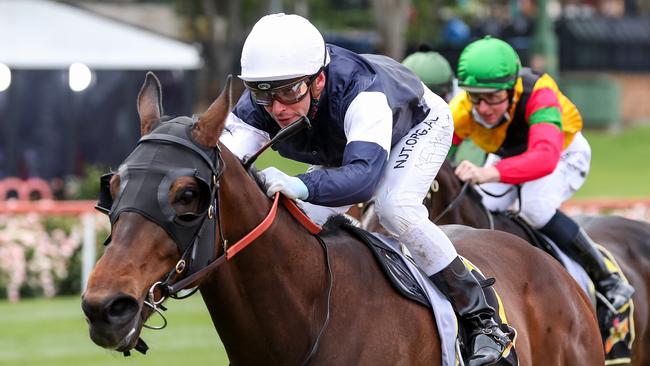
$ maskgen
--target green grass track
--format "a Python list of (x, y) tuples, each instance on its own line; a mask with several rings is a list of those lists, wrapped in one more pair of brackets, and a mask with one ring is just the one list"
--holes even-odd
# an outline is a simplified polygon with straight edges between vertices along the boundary
[(613, 133), (594, 131), (584, 132), (592, 148), (591, 170), (585, 184), (575, 196), (579, 198), (606, 197), (637, 198), (650, 197), (650, 125), (631, 127), (621, 132)]
[(149, 366), (177, 365), (184, 366), (229, 365), (225, 352), (199, 294), (196, 294), (189, 299), (167, 302), (168, 307), (167, 316), (169, 323), (166, 329), (155, 331), (144, 329), (141, 335), (150, 348), (146, 356), (135, 352), (129, 357), (124, 357), (119, 353), (101, 348), (92, 343), (88, 335), (88, 329), (81, 310), (79, 297), (70, 297), (51, 299), (23, 300), (16, 305), (0, 300), (0, 366), (106, 366), (110, 365)]

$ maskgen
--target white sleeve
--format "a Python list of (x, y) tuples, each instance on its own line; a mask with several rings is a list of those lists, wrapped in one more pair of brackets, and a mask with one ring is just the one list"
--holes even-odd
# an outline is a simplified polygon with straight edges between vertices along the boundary
[(254, 128), (243, 121), (232, 113), (229, 113), (224, 129), (220, 138), (220, 141), (232, 152), (240, 159), (248, 155), (251, 155), (258, 151), (264, 144), (270, 140), (270, 136), (267, 132)]
[(450, 109), (448, 103), (441, 97), (434, 93), (424, 84), (422, 84), (424, 88), (423, 98), (428, 107), (431, 109), (431, 113), (437, 114), (442, 113), (450, 113)]
[(390, 155), (393, 121), (392, 111), (389, 106), (385, 94), (378, 92), (361, 92), (350, 104), (346, 112), (344, 119), (344, 129), (348, 142), (357, 141), (374, 142), (383, 148)]

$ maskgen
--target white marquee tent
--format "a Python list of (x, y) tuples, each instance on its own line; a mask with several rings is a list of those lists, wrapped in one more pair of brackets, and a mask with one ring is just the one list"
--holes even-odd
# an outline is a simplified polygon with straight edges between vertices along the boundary
[[(92, 13), (76, 6), (49, 1), (29, 0), (0, 0), (0, 79), (6, 79), (0, 91), (0, 144), (0, 179), (6, 176), (35, 177), (51, 178), (80, 173), (78, 166), (83, 163), (115, 166), (132, 148), (139, 137), (139, 125), (135, 107), (136, 95), (143, 80), (145, 70), (155, 70), (162, 82), (165, 108), (171, 113), (188, 114), (192, 109), (194, 72), (201, 67), (201, 58), (197, 47), (152, 32)], [(82, 282), (86, 280), (94, 262), (94, 237), (92, 215), (84, 215), (84, 245)], [(76, 63), (83, 64), (92, 70), (94, 82), (78, 91), (66, 82)]]
[(198, 50), (191, 45), (104, 17), (97, 15), (74, 6), (51, 1), (29, 0), (1, 0), (0, 5), (0, 62), (12, 68), (31, 69), (66, 69), (74, 62), (82, 63), (93, 69), (121, 69), (138, 70), (161, 69), (197, 69), (202, 65)]
[[(93, 13), (77, 6), (58, 2), (41, 0), (0, 0), (0, 132), (0, 176), (38, 177), (49, 179), (62, 176), (83, 174), (83, 166), (87, 164), (113, 165), (120, 161), (139, 137), (139, 127), (132, 122), (138, 118), (134, 102), (147, 70), (154, 71), (160, 79), (163, 89), (165, 112), (171, 115), (187, 115), (192, 113), (196, 78), (202, 62), (197, 47), (172, 38)], [(86, 128), (91, 122), (92, 128)]]

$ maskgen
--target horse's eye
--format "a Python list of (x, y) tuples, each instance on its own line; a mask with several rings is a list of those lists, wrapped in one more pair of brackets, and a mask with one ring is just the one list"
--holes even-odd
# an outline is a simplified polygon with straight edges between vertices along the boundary
[(199, 194), (198, 190), (194, 189), (185, 189), (180, 195), (178, 198), (178, 203), (187, 205), (192, 203), (194, 200), (198, 198)]

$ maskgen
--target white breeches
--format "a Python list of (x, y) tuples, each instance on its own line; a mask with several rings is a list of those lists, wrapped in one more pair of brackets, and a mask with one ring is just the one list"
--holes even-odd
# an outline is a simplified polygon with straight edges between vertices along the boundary
[[(521, 184), (521, 202), (517, 202), (517, 190), (512, 185), (503, 183), (489, 183), (481, 184), (479, 191), (483, 197), (483, 202), (490, 211), (504, 211), (510, 208), (515, 210), (520, 209), (521, 216), (534, 228), (541, 228), (550, 220), (562, 203), (568, 199), (583, 185), (589, 172), (591, 157), (591, 148), (584, 136), (579, 132), (575, 136), (571, 144), (562, 152), (559, 163), (552, 173), (541, 178)], [(484, 165), (492, 165), (501, 159), (496, 155), (489, 154)], [(493, 197), (482, 191), (499, 195), (511, 188), (514, 188), (502, 197)]]
[[(408, 248), (415, 261), (428, 276), (438, 272), (449, 264), (458, 255), (455, 249), (443, 231), (429, 220), (427, 208), (422, 204), (424, 198), (447, 155), (450, 147), (453, 133), (453, 122), (448, 105), (439, 97), (432, 93), (427, 93), (427, 104), (431, 107), (431, 111), (425, 120), (412, 128), (399, 142), (392, 147), (384, 172), (375, 194), (376, 212), (382, 225), (403, 244)], [(318, 223), (322, 223), (332, 214), (345, 212), (351, 206), (341, 207), (326, 207), (305, 203), (300, 204), (310, 217)]]

